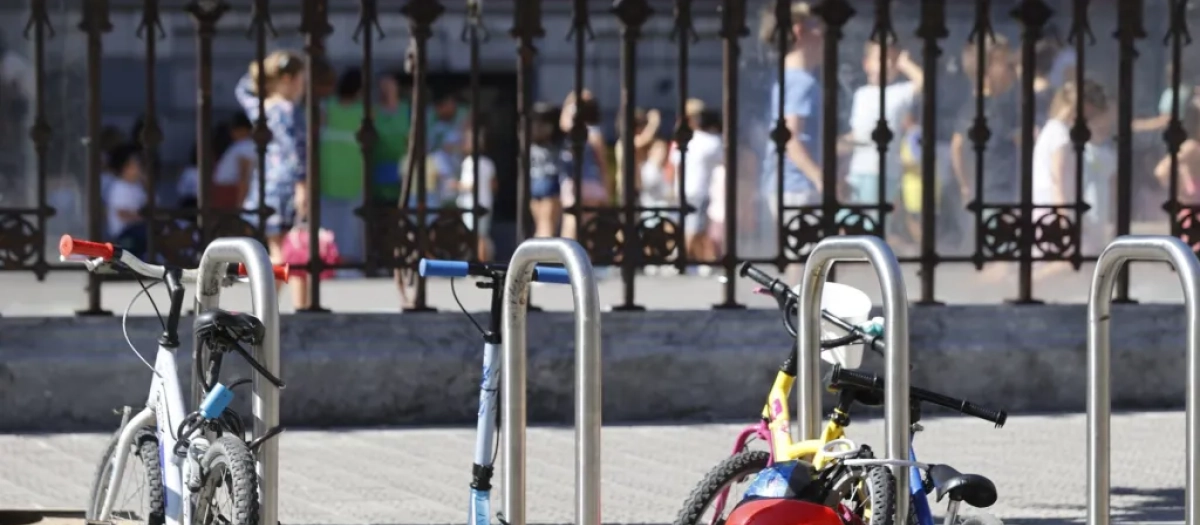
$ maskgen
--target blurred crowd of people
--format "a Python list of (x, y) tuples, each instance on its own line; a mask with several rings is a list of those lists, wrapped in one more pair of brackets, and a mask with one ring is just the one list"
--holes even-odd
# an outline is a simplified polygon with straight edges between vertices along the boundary
[[(398, 205), (410, 140), (412, 105), (396, 73), (368, 80), (357, 67), (337, 73), (329, 64), (310, 64), (300, 52), (275, 51), (260, 65), (253, 62), (233, 93), (242, 108), (214, 131), (212, 157), (215, 161), (209, 200), (215, 209), (244, 210), (246, 221), (257, 225), (260, 200), (276, 212), (266, 219), (265, 235), (273, 260), (302, 265), (308, 258), (307, 203), (311, 197), (321, 200), (320, 253), (327, 262), (361, 262), (364, 257), (364, 221), (354, 213), (364, 200), (364, 170), (371, 174), (371, 200), (386, 206)], [(579, 225), (567, 210), (578, 202), (588, 211), (621, 203), (623, 162), (632, 162), (642, 208), (693, 207), (693, 213), (664, 212), (684, 231), (689, 261), (716, 261), (725, 250), (726, 168), (720, 112), (697, 99), (687, 100), (683, 116), (693, 133), (682, 154), (680, 145), (662, 138), (671, 132), (657, 109), (637, 109), (631, 126), (616, 121), (617, 135), (633, 133), (633, 152), (625, 155), (619, 141), (606, 140), (599, 102), (587, 89), (578, 97), (572, 91), (561, 104), (535, 103), (529, 186), (534, 235), (576, 237)], [(871, 41), (862, 49), (861, 66), (867, 80), (852, 93), (846, 132), (836, 137), (840, 171), (837, 189), (840, 202), (860, 205), (891, 204), (895, 212), (884, 235), (896, 246), (919, 241), (922, 186), (922, 129), (923, 69), (898, 42), (884, 47)], [(1073, 52), (1047, 38), (1037, 45), (1034, 75), (1036, 125), (1033, 152), (1033, 204), (1070, 205), (1081, 190), (1088, 204), (1085, 245), (1109, 238), (1115, 206), (1114, 108), (1109, 92), (1092, 80), (1076, 83)], [(949, 196), (966, 223), (961, 207), (977, 198), (992, 204), (1020, 203), (1021, 71), (1013, 46), (999, 34), (980, 51), (970, 44), (961, 53), (962, 72), (983, 100), (971, 99), (956, 111), (952, 137), (934, 178), (940, 215)], [(770, 86), (768, 124), (782, 121), (790, 133), (780, 152), (769, 138), (728, 175), (763, 191), (756, 202), (765, 202), (776, 224), (786, 224), (800, 213), (797, 207), (820, 204), (825, 191), (822, 153), (823, 112), (827, 110), (821, 77), (824, 40), (822, 25), (805, 2), (794, 3), (783, 77)], [(491, 258), (490, 213), (476, 218), (471, 208), (492, 209), (497, 189), (496, 166), (488, 154), (487, 126), (474, 144), (467, 109), (453, 90), (432, 90), (426, 130), (426, 205), (462, 207), (467, 226), (479, 233), (478, 255)], [(137, 129), (128, 139), (107, 139), (102, 192), (108, 236), (131, 249), (144, 250), (146, 234), (141, 214), (147, 200)], [(1175, 95), (1189, 136), (1179, 154), (1179, 199), (1186, 202), (1200, 200), (1200, 112), (1187, 82), (1177, 94), (1171, 87), (1163, 93), (1158, 115), (1134, 121), (1135, 131), (1160, 131), (1167, 126)], [(320, 99), (320, 192), (313, 197), (306, 186), (306, 116), (303, 102), (310, 95)], [(357, 134), (362, 121), (364, 82), (374, 82), (374, 122), (377, 140), (364, 161)], [(980, 106), (991, 133), (979, 188), (971, 133)], [(195, 206), (200, 179), (193, 150), (191, 167), (181, 176), (177, 192), (182, 206)], [(1080, 108), (1092, 132), (1083, 150), (1083, 179), (1075, 179), (1077, 154), (1071, 131)], [(261, 160), (251, 133), (260, 111), (272, 135)], [(895, 138), (882, 154), (875, 140), (881, 119)], [(568, 139), (577, 119), (587, 126), (582, 146)], [(873, 210), (856, 217), (845, 210), (839, 220), (876, 222)], [(1154, 171), (1165, 186), (1171, 169), (1168, 157)], [(773, 16), (765, 13), (761, 35), (776, 35)], [(298, 307), (308, 303), (303, 285), (294, 288)], [(306, 94), (309, 74), (318, 93)], [(702, 264), (691, 271), (707, 273)]]

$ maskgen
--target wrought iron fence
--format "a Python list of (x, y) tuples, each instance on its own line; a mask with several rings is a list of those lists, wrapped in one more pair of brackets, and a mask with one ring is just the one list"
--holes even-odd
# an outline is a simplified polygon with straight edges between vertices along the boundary
[[(1200, 100), (1179, 94), (1195, 84), (1187, 23), (1194, 15), (1186, 0), (973, 0), (924, 0), (910, 6), (887, 0), (726, 0), (486, 2), (487, 10), (512, 17), (507, 37), (515, 47), (515, 127), (491, 130), (492, 135), (516, 134), (516, 150), (513, 205), (517, 240), (528, 236), (536, 100), (560, 93), (538, 93), (538, 86), (568, 84), (539, 78), (544, 48), (572, 47), (570, 89), (575, 100), (587, 99), (590, 83), (614, 82), (608, 57), (618, 50), (619, 122), (634, 123), (644, 94), (673, 92), (670, 139), (685, 156), (697, 132), (685, 117), (690, 97), (717, 89), (692, 79), (696, 62), (720, 63), (721, 165), (732, 168), (724, 182), (722, 202), (693, 202), (685, 190), (668, 203), (643, 200), (638, 162), (622, 162), (605, 201), (585, 197), (585, 162), (570, 163), (571, 205), (564, 210), (595, 264), (619, 267), (625, 290), (621, 309), (638, 309), (636, 281), (645, 267), (715, 266), (726, 276), (721, 308), (739, 308), (734, 289), (738, 264), (751, 260), (784, 268), (800, 262), (821, 237), (843, 234), (875, 234), (913, 244), (902, 260), (921, 267), (920, 302), (933, 304), (939, 265), (1014, 263), (1019, 267), (1017, 303), (1034, 303), (1034, 264), (1060, 262), (1077, 268), (1096, 257), (1088, 240), (1129, 233), (1137, 222), (1153, 223), (1197, 245), (1200, 220), (1200, 169), (1185, 121)], [(75, 226), (50, 224), (69, 207), (82, 209), (86, 236), (105, 238), (103, 101), (105, 36), (113, 30), (112, 13), (137, 14), (145, 97), (140, 135), (150, 192), (143, 210), (149, 257), (191, 265), (207, 241), (232, 234), (263, 238), (269, 220), (284, 207), (264, 195), (240, 208), (213, 204), (214, 47), (222, 17), (249, 9), (255, 63), (263, 70), (277, 32), (271, 14), (298, 7), (264, 0), (193, 0), (184, 4), (166, 0), (26, 0), (27, 84), (5, 77), (0, 99), (10, 118), (1, 123), (0, 270), (47, 274), (65, 269), (53, 264), (47, 239)], [(308, 228), (309, 311), (322, 311), (322, 274), (332, 269), (413, 270), (419, 257), (477, 258), (479, 218), (497, 214), (481, 204), (477, 183), (467, 206), (431, 204), (428, 174), (429, 43), (448, 8), (465, 22), (455, 49), (467, 55), (470, 137), (478, 145), (487, 124), (481, 85), (485, 49), (505, 43), (503, 35), (488, 32), (481, 0), (361, 0), (352, 38), (361, 49), (363, 79), (375, 79), (384, 13), (400, 13), (408, 23), (407, 42), (391, 34), (386, 46), (406, 46), (413, 98), (403, 193), (396, 203), (374, 199), (371, 159), (379, 141), (372, 81), (363, 83), (361, 124), (355, 137), (363, 157), (361, 205), (354, 211), (365, 230), (363, 261), (323, 263), (320, 231)], [(194, 20), (198, 204), (194, 209), (163, 205), (156, 189), (165, 184), (159, 75), (163, 16), (182, 10)], [(326, 89), (315, 65), (325, 63), (333, 13), (346, 8), (328, 0), (302, 0), (298, 27), (308, 64), (307, 92)], [(910, 123), (888, 119), (892, 88), (862, 89), (866, 69), (884, 79), (898, 66), (908, 77), (922, 77)], [(689, 257), (687, 220), (723, 203), (723, 251), (707, 261)], [(304, 125), (308, 223), (322, 225), (321, 125)], [(819, 133), (797, 128), (788, 85), (804, 67), (818, 80)], [(257, 186), (263, 188), (272, 135), (266, 118), (266, 86), (260, 81), (252, 137), (258, 155)], [(592, 118), (577, 110), (565, 131), (565, 148), (575, 160), (587, 156)], [(673, 48), (673, 78), (650, 72), (653, 88), (646, 88), (643, 46), (661, 46), (666, 40)], [(1046, 115), (1052, 93), (1065, 83), (1081, 86), (1095, 80), (1107, 98), (1071, 97), (1060, 115)], [(1036, 145), (1045, 123), (1066, 118), (1070, 155), (1042, 153)], [(875, 169), (847, 174), (847, 150), (874, 151)], [(82, 171), (83, 203), (56, 198), (54, 189)], [(797, 142), (819, 161), (805, 179), (785, 180), (799, 164)], [(1111, 182), (1088, 171), (1105, 147), (1114, 150)], [(1061, 165), (1072, 173), (1059, 173), (1060, 202), (1048, 202), (1039, 188)], [(871, 197), (848, 193), (847, 176), (879, 180)], [(305, 122), (321, 122), (322, 96), (304, 98)], [(101, 282), (90, 277), (87, 313), (100, 313)], [(639, 151), (635, 135), (616, 125), (618, 151)], [(1045, 41), (1059, 44), (1063, 67), (1045, 65)], [(83, 57), (72, 61), (66, 33), (78, 29)], [(566, 14), (565, 34), (551, 34), (544, 21)], [(78, 19), (77, 29), (52, 23), (51, 11)], [(697, 175), (678, 162), (677, 191)], [(426, 307), (424, 282), (417, 281), (412, 310)], [(62, 87), (82, 92), (86, 108), (75, 108)], [(86, 157), (79, 160), (70, 140), (85, 135)], [(1137, 118), (1162, 93), (1159, 116)], [(1129, 300), (1128, 276), (1119, 280), (1118, 300)], [(871, 116), (855, 115), (854, 104), (877, 107)], [(906, 169), (892, 161), (900, 150), (908, 156)], [(912, 53), (900, 67), (895, 49)], [(467, 160), (479, 172), (478, 148)], [(593, 32), (598, 23), (620, 31)], [(1102, 105), (1116, 111), (1108, 124)], [(875, 124), (864, 135), (863, 117)], [(1094, 32), (1092, 18), (1107, 24)], [(242, 38), (227, 30), (219, 38)]]

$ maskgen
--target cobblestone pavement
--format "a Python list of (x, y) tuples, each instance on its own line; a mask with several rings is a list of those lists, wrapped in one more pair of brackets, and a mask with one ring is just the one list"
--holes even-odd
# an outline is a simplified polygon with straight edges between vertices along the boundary
[[(288, 524), (449, 524), (465, 522), (473, 429), (365, 429), (340, 431), (292, 431), (282, 434), (281, 520)], [(1011, 417), (1006, 427), (995, 431), (988, 423), (966, 418), (928, 418), (916, 444), (924, 461), (949, 463), (962, 471), (982, 473), (995, 480), (1001, 499), (990, 511), (1009, 522), (1039, 525), (1081, 523), (1085, 512), (1085, 417), (1081, 415)], [(687, 494), (711, 466), (727, 454), (739, 425), (713, 425), (605, 427), (603, 437), (603, 515), (605, 523), (670, 523)], [(1113, 420), (1113, 441), (1119, 461), (1112, 466), (1116, 523), (1182, 523), (1184, 483), (1184, 417), (1182, 412), (1119, 414)], [(0, 509), (31, 508), (82, 508), (95, 463), (108, 436), (96, 434), (0, 435)], [(573, 522), (573, 432), (564, 428), (533, 428), (529, 435), (529, 516), (532, 524)], [(867, 443), (882, 443), (882, 422), (859, 417), (849, 434)], [(499, 489), (493, 492), (494, 510), (499, 507)]]

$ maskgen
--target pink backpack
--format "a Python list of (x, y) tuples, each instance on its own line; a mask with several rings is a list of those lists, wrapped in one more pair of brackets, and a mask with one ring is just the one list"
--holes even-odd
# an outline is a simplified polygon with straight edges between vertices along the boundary
[[(303, 268), (309, 261), (309, 232), (306, 225), (299, 225), (289, 230), (282, 240), (281, 247), (283, 262), (291, 265), (291, 275), (307, 275)], [(318, 247), (320, 259), (327, 264), (338, 264), (341, 260), (334, 235), (329, 229), (320, 228), (318, 235)], [(320, 278), (325, 279), (332, 278), (335, 274), (335, 270), (328, 269), (321, 272)]]

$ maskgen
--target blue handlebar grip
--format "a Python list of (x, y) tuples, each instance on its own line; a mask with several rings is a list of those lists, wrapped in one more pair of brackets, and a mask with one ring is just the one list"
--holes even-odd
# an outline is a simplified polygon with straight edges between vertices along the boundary
[(422, 277), (447, 277), (451, 278), (468, 276), (469, 264), (464, 261), (438, 260), (428, 259), (422, 258), (419, 263), (419, 275)]
[(570, 284), (570, 280), (569, 275), (565, 268), (540, 266), (536, 266), (534, 273), (533, 280), (540, 282), (560, 284)]
[(202, 416), (208, 420), (213, 420), (219, 417), (231, 402), (234, 395), (232, 391), (218, 382), (214, 387), (205, 397), (200, 406), (199, 411)]

